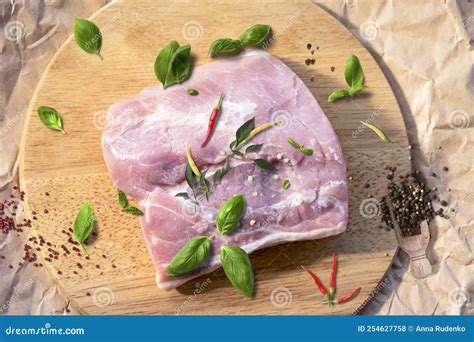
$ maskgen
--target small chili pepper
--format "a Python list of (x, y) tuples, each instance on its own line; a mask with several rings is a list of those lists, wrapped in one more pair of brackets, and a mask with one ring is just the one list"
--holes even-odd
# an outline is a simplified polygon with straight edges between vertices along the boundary
[(254, 136), (267, 129), (277, 124), (283, 123), (283, 121), (281, 120), (275, 120), (261, 125), (253, 129), (249, 134), (239, 145), (240, 146), (242, 146), (249, 142)]
[(359, 288), (355, 289), (350, 295), (343, 297), (339, 298), (337, 301), (338, 304), (343, 303), (348, 301), (352, 299), (360, 292), (361, 288), (360, 286)]
[(208, 128), (205, 139), (201, 145), (201, 147), (203, 147), (207, 144), (210, 139), (212, 133), (216, 124), (217, 119), (219, 113), (221, 109), (222, 100), (224, 95), (222, 92), (219, 97), (218, 101), (216, 105), (213, 109), (210, 116), (208, 126)]
[(328, 291), (316, 275), (311, 271), (304, 266), (301, 265), (302, 269), (308, 273), (313, 279), (315, 283), (319, 289), (322, 294), (326, 296), (328, 295)]
[(201, 174), (193, 159), (189, 148), (187, 144), (187, 142), (185, 145), (187, 157), (188, 162), (191, 169), (196, 176), (199, 177)]
[(334, 296), (335, 292), (335, 284), (336, 284), (335, 280), (337, 268), (337, 264), (336, 253), (334, 250), (332, 258), (332, 268), (330, 276), (330, 284), (329, 293), (331, 298)]

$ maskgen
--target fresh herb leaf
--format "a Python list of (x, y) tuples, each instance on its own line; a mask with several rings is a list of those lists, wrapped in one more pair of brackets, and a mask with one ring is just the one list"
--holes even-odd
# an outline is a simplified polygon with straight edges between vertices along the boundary
[(175, 194), (175, 197), (182, 197), (186, 199), (189, 199), (189, 196), (187, 192), (182, 192)]
[(37, 110), (40, 121), (47, 127), (51, 129), (65, 133), (66, 133), (63, 128), (62, 121), (60, 115), (54, 108), (45, 106), (40, 106)]
[(234, 54), (239, 53), (242, 47), (241, 42), (238, 40), (234, 40), (229, 38), (225, 38), (223, 39), (219, 39), (214, 41), (211, 45), (209, 49), (209, 54), (212, 56), (227, 54)]
[(358, 57), (351, 53), (351, 56), (347, 59), (345, 69), (345, 78), (347, 83), (352, 90), (359, 88), (363, 85), (365, 76), (359, 61)]
[(213, 175), (212, 177), (214, 182), (216, 182), (220, 180), (230, 169), (230, 165), (228, 161), (226, 161), (222, 168), (218, 169)]
[(283, 181), (282, 185), (282, 189), (286, 190), (287, 189), (289, 188), (291, 184), (289, 180), (284, 180), (286, 181)]
[(396, 142), (391, 140), (387, 134), (385, 133), (380, 129), (374, 125), (367, 123), (363, 121), (360, 121), (363, 125), (369, 128), (375, 133), (386, 143), (396, 143)]
[(306, 148), (303, 146), (302, 145), (300, 149), (299, 149), (304, 155), (308, 155), (308, 156), (313, 154), (315, 152), (312, 149)]
[(87, 239), (93, 230), (94, 223), (93, 210), (88, 202), (84, 203), (76, 217), (74, 225), (73, 234), (74, 238), (81, 246), (86, 254), (89, 255), (84, 245), (85, 240)]
[(297, 143), (296, 143), (290, 136), (287, 140), (290, 145), (298, 149), (302, 146), (301, 145)]
[(334, 91), (329, 95), (328, 100), (330, 102), (349, 96), (353, 98), (355, 94), (360, 92), (367, 87), (364, 83), (365, 79), (365, 76), (359, 61), (358, 57), (353, 54), (352, 53), (346, 61), (345, 72), (345, 79), (350, 89), (346, 90), (342, 89)]
[(237, 226), (239, 224), (240, 220), (244, 213), (246, 201), (244, 195), (237, 195), (232, 197), (221, 205), (216, 218), (216, 225), (219, 231), (223, 234), (228, 234), (232, 232)]
[(128, 205), (128, 201), (126, 195), (121, 189), (117, 189), (118, 193), (119, 203), (121, 209), (123, 209), (127, 207)]
[(301, 152), (306, 155), (312, 155), (314, 151), (312, 149), (306, 148), (302, 144), (298, 144), (296, 141), (289, 137), (287, 141), (288, 141), (289, 144), (295, 148), (297, 148)]
[(128, 206), (122, 209), (123, 212), (127, 212), (131, 213), (135, 215), (143, 215), (143, 212), (139, 209), (135, 207), (131, 206)]
[(255, 127), (255, 118), (252, 118), (244, 123), (236, 132), (236, 146), (238, 146), (244, 139), (248, 137), (250, 133)]
[(197, 236), (188, 241), (175, 256), (171, 261), (167, 268), (167, 272), (168, 276), (179, 276), (190, 272), (198, 268), (204, 263), (210, 252), (211, 242), (210, 238), (205, 236)]
[(268, 36), (271, 30), (271, 26), (267, 25), (257, 24), (249, 28), (243, 33), (240, 35), (239, 40), (243, 46), (248, 46), (255, 47), (261, 45), (265, 40)]
[(254, 289), (254, 277), (253, 268), (248, 255), (243, 249), (237, 246), (221, 246), (220, 256), (224, 271), (227, 277), (233, 286), (248, 296), (252, 296)]
[(256, 145), (251, 145), (246, 148), (245, 153), (254, 153), (258, 152), (262, 149), (263, 145), (264, 144), (254, 144)]
[(328, 98), (328, 101), (331, 102), (335, 101), (335, 100), (350, 96), (349, 91), (347, 90), (339, 89), (341, 90), (336, 90), (331, 93)]
[(237, 141), (235, 140), (231, 142), (229, 146), (232, 151), (236, 146), (237, 144)]
[(243, 158), (244, 156), (245, 155), (241, 152), (237, 150), (232, 150), (232, 153), (237, 156)]
[(88, 53), (92, 53), (98, 56), (103, 59), (100, 52), (102, 45), (102, 34), (97, 26), (92, 22), (86, 19), (76, 18), (73, 25), (74, 35), (75, 40), (79, 47)]
[(191, 189), (195, 190), (195, 181), (194, 174), (189, 164), (190, 163), (187, 163), (185, 172), (185, 176), (187, 183)]
[(193, 88), (189, 88), (188, 90), (187, 88), (187, 93), (192, 96), (197, 96), (199, 93), (199, 91)]
[(169, 62), (168, 72), (166, 78), (165, 83), (162, 85), (166, 88), (174, 84), (179, 84), (185, 81), (189, 78), (191, 69), (190, 53), (191, 49), (191, 45), (186, 45), (178, 48), (173, 54)]
[(266, 160), (264, 159), (253, 159), (254, 163), (259, 167), (265, 170), (272, 171), (276, 171), (276, 170), (275, 166)]
[(154, 66), (154, 71), (157, 78), (163, 85), (166, 83), (166, 79), (169, 71), (170, 62), (174, 54), (179, 47), (179, 45), (176, 41), (172, 41), (166, 45), (159, 53), (155, 61)]

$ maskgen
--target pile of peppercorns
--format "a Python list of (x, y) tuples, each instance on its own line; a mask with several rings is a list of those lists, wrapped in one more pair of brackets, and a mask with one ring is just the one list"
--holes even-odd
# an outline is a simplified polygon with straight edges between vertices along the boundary
[[(431, 189), (427, 189), (424, 183), (418, 181), (416, 177), (419, 175), (419, 170), (405, 175), (400, 175), (397, 182), (395, 175), (396, 167), (385, 166), (388, 173), (387, 178), (389, 181), (387, 188), (387, 195), (382, 197), (380, 201), (382, 217), (382, 222), (389, 228), (393, 229), (394, 225), (388, 203), (389, 200), (392, 205), (394, 217), (400, 228), (401, 234), (404, 237), (416, 235), (420, 234), (420, 223), (425, 220), (429, 222), (436, 216), (447, 217), (444, 213), (444, 209), (441, 208), (436, 211), (433, 209), (432, 200), (437, 199), (436, 188)], [(441, 201), (443, 206), (447, 205), (447, 201)]]

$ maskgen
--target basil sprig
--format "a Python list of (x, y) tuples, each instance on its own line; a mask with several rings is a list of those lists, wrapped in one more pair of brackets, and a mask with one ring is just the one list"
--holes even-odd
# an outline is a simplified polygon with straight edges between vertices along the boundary
[(254, 289), (254, 277), (253, 268), (248, 255), (243, 249), (237, 246), (221, 246), (220, 256), (224, 271), (227, 277), (233, 286), (248, 296), (252, 296)]
[(238, 40), (230, 39), (232, 38), (226, 38), (215, 40), (211, 45), (209, 49), (209, 53), (211, 56), (224, 55), (230, 55), (239, 53), (246, 47), (256, 47), (262, 45), (270, 34), (271, 30), (271, 26), (267, 25), (260, 24), (256, 24), (247, 29), (246, 31), (241, 34)]
[(235, 40), (228, 38), (222, 38), (224, 39), (219, 39), (214, 41), (211, 45), (208, 52), (211, 56), (214, 56), (222, 54), (235, 54), (240, 52), (242, 48), (242, 44), (239, 40)]
[(290, 145), (297, 149), (305, 155), (311, 155), (315, 152), (312, 149), (306, 148), (301, 144), (299, 144), (291, 138), (289, 137), (287, 140)]
[(254, 144), (256, 145), (251, 145), (246, 148), (245, 153), (256, 153), (260, 151), (262, 149), (263, 145), (264, 144)]
[(247, 46), (254, 47), (258, 46), (263, 43), (270, 33), (271, 29), (272, 28), (268, 25), (256, 24), (249, 28), (243, 33), (240, 35), (239, 40), (243, 46)]
[(100, 52), (102, 45), (102, 34), (99, 28), (92, 22), (86, 19), (76, 18), (74, 21), (73, 30), (74, 28), (74, 36), (75, 40), (79, 47), (88, 53), (95, 54), (102, 59)]
[(40, 106), (37, 110), (38, 115), (41, 122), (47, 127), (51, 129), (65, 133), (66, 133), (63, 128), (62, 120), (58, 111), (51, 107), (44, 106)]
[(220, 169), (216, 170), (212, 177), (214, 182), (217, 182), (222, 179), (222, 178), (230, 169), (230, 165), (227, 159), (225, 163)]
[(86, 254), (89, 255), (84, 245), (85, 241), (89, 236), (93, 229), (94, 223), (93, 210), (88, 202), (84, 203), (76, 217), (74, 225), (73, 234), (74, 238), (81, 246)]
[(355, 94), (356, 94), (368, 87), (364, 84), (365, 76), (360, 63), (358, 57), (353, 54), (346, 60), (345, 73), (345, 80), (349, 87), (347, 90), (343, 89), (336, 90), (331, 93), (328, 98), (329, 103), (341, 98), (348, 97), (353, 98)]
[(190, 272), (200, 267), (204, 263), (210, 252), (211, 244), (211, 237), (201, 236), (197, 236), (188, 241), (175, 256), (171, 261), (167, 269), (167, 274), (170, 276), (177, 276), (185, 274)]
[(216, 225), (219, 231), (223, 234), (230, 234), (238, 225), (244, 213), (246, 201), (244, 195), (236, 195), (231, 198), (222, 204), (218, 212), (216, 219)]
[(154, 67), (154, 71), (157, 78), (163, 85), (164, 89), (174, 84), (178, 84), (182, 83), (188, 79), (191, 73), (191, 62), (190, 60), (191, 46), (189, 45), (180, 46), (176, 41), (171, 41), (160, 51), (155, 61)]
[(128, 201), (128, 200), (125, 193), (120, 189), (117, 189), (119, 202), (120, 207), (123, 212), (129, 212), (135, 215), (143, 215), (143, 212), (139, 209), (133, 206), (129, 206)]

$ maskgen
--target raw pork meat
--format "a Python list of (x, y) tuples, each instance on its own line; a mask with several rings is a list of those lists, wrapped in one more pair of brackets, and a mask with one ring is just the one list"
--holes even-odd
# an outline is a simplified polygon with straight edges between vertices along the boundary
[[(289, 241), (318, 239), (342, 233), (346, 228), (348, 216), (346, 173), (345, 163), (339, 142), (330, 123), (307, 87), (284, 63), (265, 52), (255, 50), (233, 58), (220, 59), (194, 69), (192, 77), (182, 85), (176, 85), (164, 90), (160, 84), (143, 90), (139, 95), (122, 101), (110, 107), (102, 140), (104, 157), (115, 186), (140, 201), (145, 213), (140, 221), (149, 253), (155, 265), (157, 284), (161, 289), (173, 289), (191, 279), (220, 267), (219, 249), (222, 244), (239, 245), (249, 253), (258, 249)], [(278, 119), (284, 122), (267, 130), (252, 138), (252, 144), (264, 144), (257, 156), (272, 162), (277, 169), (276, 173), (263, 170), (250, 163), (230, 159), (232, 167), (212, 193), (208, 202), (203, 198), (196, 210), (191, 201), (175, 197), (176, 192), (190, 191), (185, 180), (185, 168), (186, 164), (185, 143), (189, 145), (194, 159), (200, 170), (208, 169), (210, 175), (225, 162), (225, 155), (238, 127), (254, 116), (257, 126)], [(211, 254), (206, 266), (190, 274), (177, 277), (168, 277), (165, 270), (172, 258), (191, 237), (215, 233), (215, 217), (221, 204), (235, 194), (245, 194), (247, 209), (239, 227), (230, 235), (217, 234), (213, 240)], [(200, 147), (206, 132), (210, 113), (222, 91), (225, 95), (219, 120), (211, 140), (205, 148)], [(314, 155), (306, 156), (286, 142), (288, 137), (314, 150)], [(199, 89), (199, 95), (192, 97), (185, 92), (189, 88)], [(286, 190), (282, 190), (282, 181), (288, 179), (292, 185)]]

